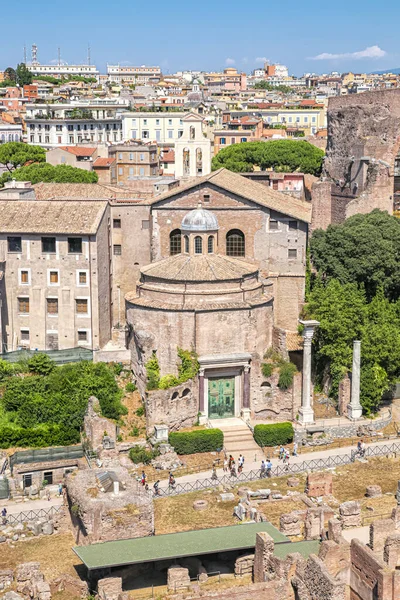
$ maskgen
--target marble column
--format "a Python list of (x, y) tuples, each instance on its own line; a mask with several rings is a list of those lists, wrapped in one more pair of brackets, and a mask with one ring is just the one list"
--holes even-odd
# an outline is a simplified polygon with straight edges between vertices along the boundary
[(199, 412), (204, 413), (204, 369), (200, 369), (199, 372)]
[(242, 406), (241, 415), (244, 420), (250, 420), (251, 415), (250, 406), (250, 365), (245, 365), (243, 369), (243, 402)]
[(319, 322), (314, 320), (300, 320), (299, 322), (304, 326), (303, 335), (303, 362), (302, 385), (302, 404), (299, 410), (299, 422), (303, 424), (309, 424), (314, 422), (314, 413), (311, 404), (311, 395), (312, 391), (311, 376), (311, 357), (312, 341), (315, 329), (319, 326)]
[(361, 354), (361, 342), (356, 339), (353, 343), (353, 361), (352, 366), (351, 389), (351, 398), (350, 403), (348, 406), (348, 417), (351, 419), (358, 419), (362, 417), (362, 407), (360, 403), (360, 376)]

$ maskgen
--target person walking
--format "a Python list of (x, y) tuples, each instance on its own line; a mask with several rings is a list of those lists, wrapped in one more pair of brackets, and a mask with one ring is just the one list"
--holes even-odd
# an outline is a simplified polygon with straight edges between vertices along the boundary
[(218, 478), (215, 466), (213, 466), (211, 478), (213, 481), (218, 480)]
[(2, 510), (1, 514), (2, 518), (2, 524), (5, 525), (7, 524), (7, 510), (5, 506)]
[(272, 463), (269, 458), (266, 464), (266, 473), (268, 478), (270, 478), (272, 475)]
[(228, 458), (225, 456), (223, 464), (223, 470), (225, 473), (228, 472)]
[(175, 479), (172, 473), (173, 472), (169, 472), (169, 488), (170, 486), (173, 490), (175, 487)]
[(279, 459), (283, 459), (285, 455), (285, 449), (281, 444), (279, 452)]
[(232, 463), (234, 463), (234, 460), (232, 455), (229, 456), (228, 465), (230, 471), (232, 467)]
[(232, 460), (230, 471), (231, 477), (237, 477), (236, 466), (235, 462), (236, 461)]
[(142, 471), (141, 478), (141, 482), (142, 486), (145, 486), (146, 482), (146, 475), (143, 469)]
[(160, 481), (158, 480), (154, 483), (153, 488), (155, 497), (156, 496), (160, 495), (159, 486)]
[(264, 478), (266, 475), (266, 465), (264, 460), (263, 459), (261, 463), (260, 478)]
[(293, 449), (293, 456), (296, 457), (298, 456), (297, 450), (298, 452), (298, 446), (297, 442), (294, 442)]

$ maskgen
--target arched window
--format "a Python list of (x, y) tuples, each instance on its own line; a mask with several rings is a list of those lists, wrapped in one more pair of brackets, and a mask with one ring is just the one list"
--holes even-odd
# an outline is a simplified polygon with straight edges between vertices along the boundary
[(193, 140), (195, 139), (195, 129), (192, 125), (190, 128), (190, 139)]
[(189, 238), (186, 234), (184, 237), (185, 251), (185, 253), (189, 253)]
[(202, 173), (202, 152), (201, 148), (197, 148), (196, 151), (196, 171), (198, 175), (201, 175)]
[(240, 257), (245, 257), (245, 237), (242, 231), (235, 229), (229, 231), (226, 236), (226, 252), (227, 256)]
[(201, 237), (200, 236), (196, 236), (194, 240), (194, 248), (195, 254), (202, 254), (202, 243), (203, 241)]
[(208, 253), (213, 253), (214, 251), (214, 236), (209, 236), (208, 239)]
[(170, 255), (176, 255), (181, 253), (181, 231), (178, 229), (174, 229), (170, 234)]
[(183, 174), (185, 175), (189, 175), (190, 173), (190, 150), (187, 148), (186, 147), (183, 151)]

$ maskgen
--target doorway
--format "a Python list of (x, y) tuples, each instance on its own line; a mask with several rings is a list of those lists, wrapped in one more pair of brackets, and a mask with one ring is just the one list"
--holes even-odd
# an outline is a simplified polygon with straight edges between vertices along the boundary
[(209, 378), (208, 383), (208, 415), (210, 419), (227, 418), (235, 416), (235, 377), (222, 377), (220, 378)]

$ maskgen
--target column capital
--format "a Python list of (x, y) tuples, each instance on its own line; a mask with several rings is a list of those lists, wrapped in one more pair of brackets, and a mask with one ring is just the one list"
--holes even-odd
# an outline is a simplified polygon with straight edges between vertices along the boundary
[(320, 324), (318, 321), (314, 320), (300, 320), (299, 318), (299, 323), (304, 326), (303, 335), (304, 341), (308, 340), (312, 340), (315, 330)]
[(200, 377), (204, 377), (205, 371), (205, 369), (204, 368), (200, 368), (199, 371), (199, 373), (198, 373)]
[(249, 373), (250, 371), (250, 367), (249, 365), (245, 365), (243, 369), (244, 369), (244, 373)]

